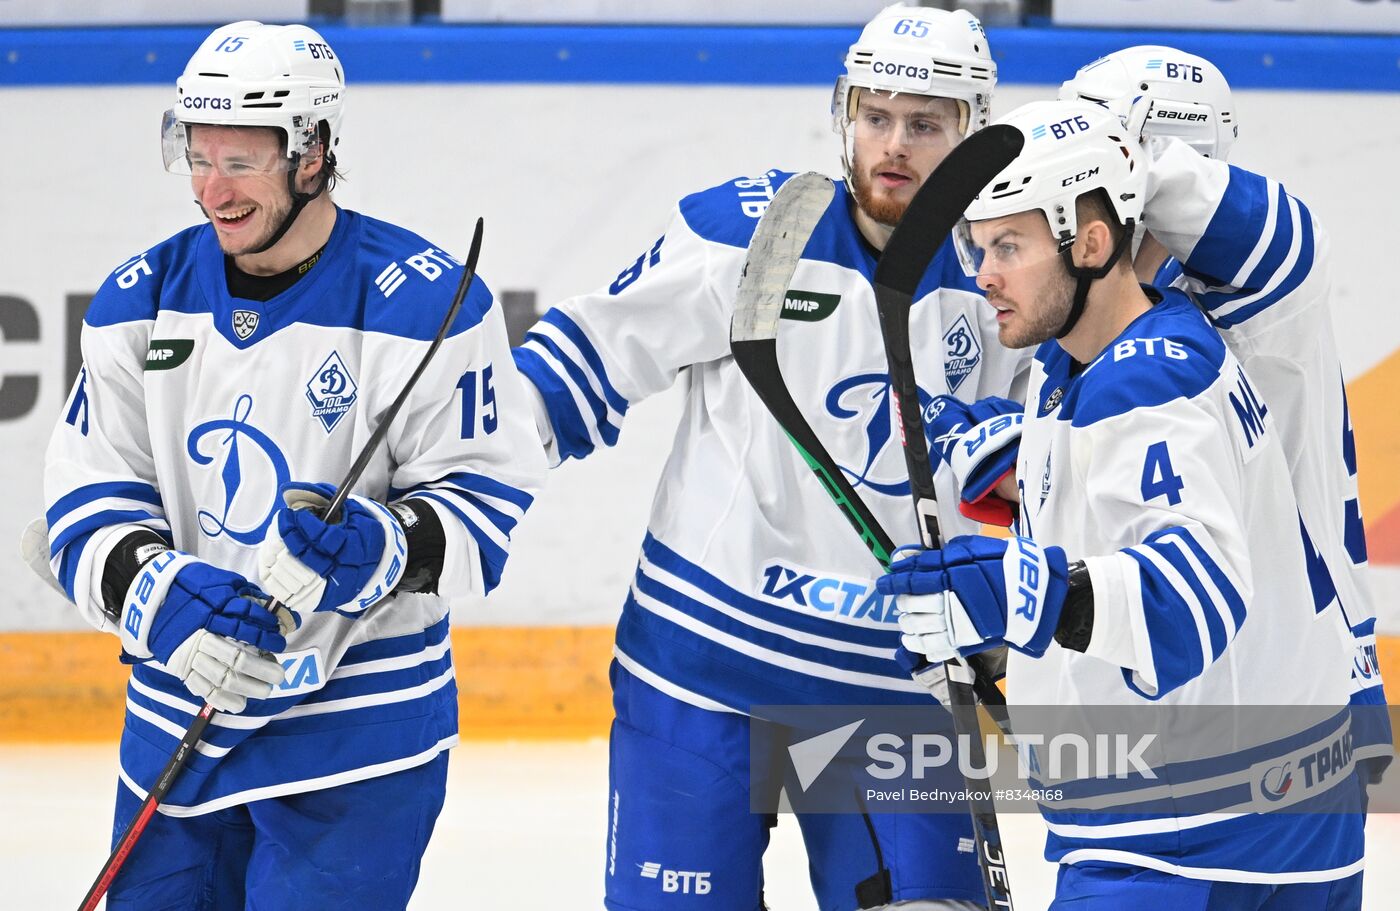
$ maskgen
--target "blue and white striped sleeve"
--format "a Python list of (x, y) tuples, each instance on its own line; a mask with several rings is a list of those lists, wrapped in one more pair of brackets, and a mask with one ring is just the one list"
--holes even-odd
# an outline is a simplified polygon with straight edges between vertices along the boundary
[(1185, 396), (1153, 406), (1137, 408), (1076, 430), (1075, 463), (1090, 513), (1098, 527), (1124, 530), (1116, 539), (1132, 543), (1108, 554), (1084, 555), (1095, 593), (1095, 629), (1086, 653), (1119, 666), (1129, 689), (1148, 699), (1158, 699), (1195, 679), (1224, 656), (1247, 618), (1255, 587), (1250, 562), (1248, 511), (1243, 506), (1247, 485), (1231, 430), (1206, 401)]
[(532, 394), (538, 431), (553, 465), (616, 444), (628, 406), (671, 386), (682, 369), (728, 355), (728, 322), (745, 248), (708, 240), (696, 233), (678, 209), (664, 233), (606, 287), (562, 301), (544, 314), (513, 354)]
[(46, 454), (44, 483), (51, 569), (67, 595), (93, 627), (114, 631), (116, 627), (102, 600), (101, 581), (108, 553), (120, 540), (137, 527), (150, 529), (170, 541), (171, 533), (158, 487), (147, 425), (143, 375), (152, 319), (150, 300), (138, 289), (118, 288), (109, 281), (95, 297), (82, 330), (81, 345), (85, 362), (61, 411)]
[(1243, 169), (1202, 157), (1179, 141), (1170, 141), (1159, 147), (1151, 167), (1144, 219), (1147, 227), (1183, 265), (1183, 284), (1221, 330), (1234, 329), (1277, 307), (1271, 316), (1276, 319), (1302, 308), (1325, 295), (1325, 247), (1310, 209), (1275, 181)]
[(443, 526), (445, 538), (444, 565), (436, 587), (440, 594), (488, 594), (500, 583), (516, 525), (530, 506), (546, 469), (523, 383), (513, 363), (501, 310), (484, 286), (475, 286), (457, 326), (413, 390), (404, 418), (396, 420), (390, 440), (396, 467), (390, 480), (389, 501), (413, 498), (432, 508)]

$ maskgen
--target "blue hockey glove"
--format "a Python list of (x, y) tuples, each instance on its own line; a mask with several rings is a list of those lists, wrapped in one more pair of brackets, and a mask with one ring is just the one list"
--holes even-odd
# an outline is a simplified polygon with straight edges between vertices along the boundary
[(329, 525), (321, 517), (335, 490), (329, 484), (289, 484), (281, 492), (286, 506), (278, 511), (267, 536), (259, 547), (260, 584), (270, 594), (296, 612), (332, 610), (355, 619), (368, 607), (388, 596), (402, 576), (406, 557), (406, 538), (401, 524), (387, 507), (371, 499), (353, 495), (346, 500), (338, 523)]
[(212, 566), (184, 553), (168, 550), (151, 559), (140, 570), (127, 592), (120, 620), (120, 633), (125, 653), (139, 660), (156, 658), (194, 694), (226, 712), (241, 712), (248, 698), (265, 699), (284, 678), (284, 670), (274, 654), (287, 648), (278, 618), (266, 609), (264, 594), (238, 574)]
[(1004, 644), (1035, 657), (1044, 653), (1056, 631), (1068, 586), (1068, 562), (1060, 547), (1042, 548), (1028, 538), (999, 539), (981, 536), (961, 536), (948, 541), (943, 549), (926, 551), (893, 564), (887, 574), (877, 580), (877, 591), (896, 596), (904, 648), (937, 663), (958, 655), (967, 656)]
[(960, 493), (960, 511), (968, 517), (984, 523), (1009, 526), (1016, 515), (1016, 505), (993, 493), (1001, 479), (1014, 472), (1017, 461), (1024, 406), (1009, 399), (988, 397), (970, 404), (950, 396), (936, 396), (925, 414), (931, 449), (953, 471)]

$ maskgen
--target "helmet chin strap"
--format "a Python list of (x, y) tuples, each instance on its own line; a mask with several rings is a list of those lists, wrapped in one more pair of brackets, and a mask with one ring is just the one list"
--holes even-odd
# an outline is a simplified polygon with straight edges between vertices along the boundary
[(1061, 251), (1062, 260), (1069, 274), (1077, 280), (1071, 310), (1064, 324), (1054, 337), (1060, 340), (1072, 331), (1083, 314), (1092, 282), (1107, 275), (1130, 245), (1134, 235), (1135, 224), (1130, 219), (1110, 256), (1102, 266), (1094, 268), (1074, 265), (1071, 244)]
[(299, 193), (296, 188), (296, 179), (301, 158), (299, 153), (294, 155), (291, 169), (287, 173), (288, 190), (293, 203), (279, 226), (265, 243), (248, 253), (253, 256), (265, 252), (277, 244), (291, 227), (306, 205), (323, 193), (327, 186), (335, 165), (334, 153), (326, 151), (323, 158), (323, 166), (319, 175), (319, 182), (314, 192), (308, 193)]

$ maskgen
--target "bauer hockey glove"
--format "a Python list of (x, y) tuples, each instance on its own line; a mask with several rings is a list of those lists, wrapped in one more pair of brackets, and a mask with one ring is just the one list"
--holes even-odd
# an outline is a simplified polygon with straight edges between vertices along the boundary
[(331, 485), (291, 483), (281, 488), (285, 507), (279, 510), (258, 552), (260, 583), (266, 591), (296, 612), (333, 610), (352, 619), (374, 604), (388, 596), (402, 576), (407, 552), (404, 527), (386, 506), (371, 499), (353, 495), (346, 499), (338, 522), (330, 525), (321, 518), (335, 491)]
[(1004, 644), (1037, 658), (1044, 653), (1056, 631), (1068, 586), (1068, 565), (1063, 550), (1054, 546), (1042, 548), (1029, 538), (998, 539), (982, 536), (959, 536), (948, 541), (942, 550), (929, 550), (892, 564), (888, 573), (877, 580), (877, 591), (896, 597), (903, 648), (937, 663), (961, 655), (965, 657)]
[(287, 648), (276, 617), (262, 603), (266, 596), (240, 575), (211, 565), (179, 551), (167, 550), (145, 563), (128, 589), (120, 619), (120, 634), (125, 653), (138, 660), (157, 659), (193, 693), (223, 712), (242, 712), (248, 698), (265, 699), (284, 678), (284, 670), (274, 654)]
[(969, 404), (951, 396), (936, 396), (925, 412), (925, 421), (932, 451), (952, 470), (960, 493), (960, 512), (970, 518), (988, 524), (1010, 526), (1016, 514), (1016, 505), (995, 494), (994, 490), (1003, 478), (1014, 472), (1018, 455), (1024, 407), (1011, 399), (988, 397)]

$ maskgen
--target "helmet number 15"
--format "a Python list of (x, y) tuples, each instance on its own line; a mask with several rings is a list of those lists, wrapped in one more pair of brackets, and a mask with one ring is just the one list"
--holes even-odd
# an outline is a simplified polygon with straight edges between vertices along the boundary
[(220, 44), (213, 50), (231, 53), (238, 51), (242, 46), (246, 39), (238, 36), (230, 36), (223, 39)]

